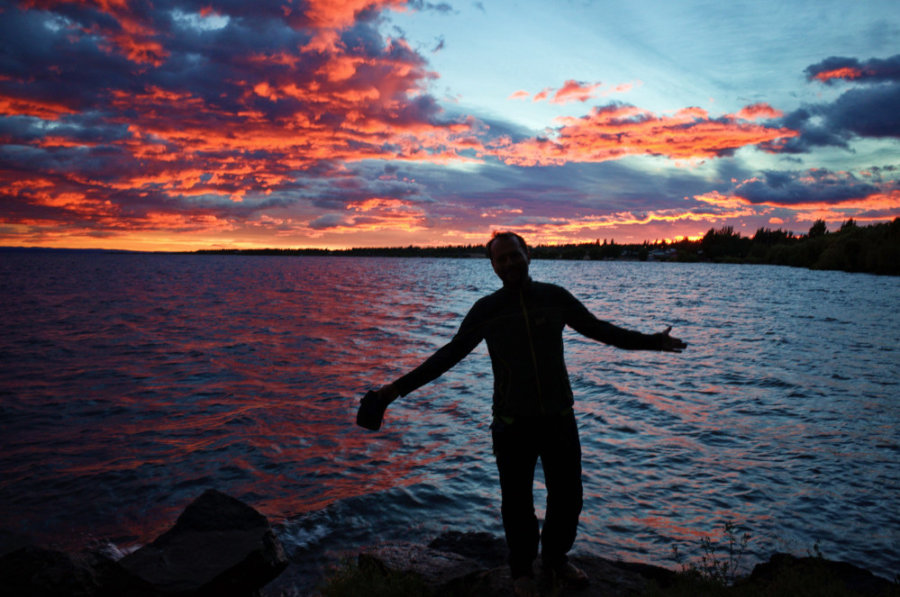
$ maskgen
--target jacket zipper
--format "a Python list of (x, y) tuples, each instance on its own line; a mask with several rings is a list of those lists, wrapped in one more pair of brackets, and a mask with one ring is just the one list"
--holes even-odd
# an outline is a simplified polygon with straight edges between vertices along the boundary
[(529, 315), (527, 310), (522, 292), (519, 292), (520, 303), (524, 318), (535, 375), (539, 408), (542, 415), (546, 414), (543, 401), (541, 382), (539, 375), (538, 364), (536, 354), (534, 347), (533, 338), (529, 320)]

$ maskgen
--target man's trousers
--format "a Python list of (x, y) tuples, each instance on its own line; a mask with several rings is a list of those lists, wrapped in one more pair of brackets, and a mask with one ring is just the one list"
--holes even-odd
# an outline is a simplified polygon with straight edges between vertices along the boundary
[[(508, 423), (496, 418), (492, 426), (493, 446), (499, 472), (502, 501), (501, 512), (509, 553), (509, 562), (513, 579), (533, 575), (532, 564), (538, 553), (539, 543), (544, 566), (556, 568), (565, 564), (576, 535), (579, 516), (582, 508), (581, 453), (576, 421), (573, 412), (563, 415), (529, 418), (519, 417)], [(542, 464), (547, 492), (546, 514), (542, 531), (538, 525), (533, 500), (534, 471), (539, 457)]]

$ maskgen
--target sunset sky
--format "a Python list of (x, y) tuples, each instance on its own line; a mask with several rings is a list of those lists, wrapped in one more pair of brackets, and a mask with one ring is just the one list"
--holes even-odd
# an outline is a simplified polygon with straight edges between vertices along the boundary
[(268, 1), (0, 0), (0, 245), (171, 250), (210, 248), (395, 246), (482, 243), (496, 229), (515, 229), (535, 244), (608, 240), (624, 243), (699, 235), (729, 225), (747, 237), (763, 226), (805, 233), (816, 219), (824, 219), (832, 230), (851, 217), (862, 224), (900, 217), (900, 13), (896, 0), (882, 1), (518, 1), (290, 0)]

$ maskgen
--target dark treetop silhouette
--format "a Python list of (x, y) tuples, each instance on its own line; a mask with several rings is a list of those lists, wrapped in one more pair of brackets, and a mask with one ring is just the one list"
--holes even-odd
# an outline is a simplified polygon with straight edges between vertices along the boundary
[[(534, 281), (529, 276), (529, 250), (523, 238), (511, 232), (496, 233), (486, 247), (494, 270), (503, 283), (503, 288), (477, 301), (465, 317), (456, 335), (415, 370), (363, 397), (357, 419), (359, 425), (378, 430), (385, 408), (399, 396), (404, 396), (443, 374), (470, 353), (483, 340), (487, 341), (494, 377), (492, 439), (501, 484), (501, 511), (507, 541), (512, 577), (518, 594), (535, 594), (532, 566), (540, 545), (544, 569), (567, 584), (586, 584), (587, 576), (568, 562), (566, 555), (573, 545), (582, 504), (581, 451), (573, 408), (573, 395), (563, 357), (563, 329), (567, 325), (586, 337), (621, 348), (681, 352), (687, 344), (669, 335), (670, 328), (653, 335), (624, 329), (596, 318), (563, 287)], [(535, 515), (532, 488), (537, 458), (541, 459), (547, 491), (546, 518), (541, 532)]]

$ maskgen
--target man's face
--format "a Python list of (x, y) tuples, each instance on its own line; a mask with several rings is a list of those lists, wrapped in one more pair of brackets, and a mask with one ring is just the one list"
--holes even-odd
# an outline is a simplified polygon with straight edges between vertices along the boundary
[(515, 238), (499, 237), (491, 244), (491, 262), (496, 275), (501, 279), (505, 286), (514, 287), (520, 287), (528, 278), (529, 258), (524, 249)]

